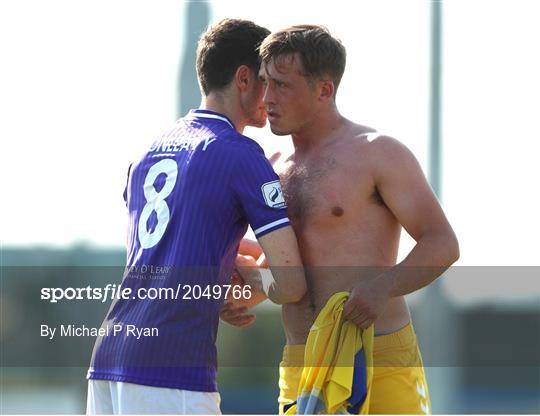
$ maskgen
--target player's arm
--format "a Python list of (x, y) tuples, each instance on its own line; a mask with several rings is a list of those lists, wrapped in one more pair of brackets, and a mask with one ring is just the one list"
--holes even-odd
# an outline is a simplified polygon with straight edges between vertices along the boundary
[[(235, 298), (232, 292), (230, 292), (220, 311), (220, 317), (224, 322), (237, 327), (245, 327), (255, 323), (256, 317), (253, 313), (249, 313), (248, 310), (268, 299), (267, 295), (263, 291), (262, 281), (251, 287), (249, 299), (248, 297)], [(268, 263), (261, 247), (256, 241), (244, 238), (240, 243), (239, 252), (235, 264), (236, 269), (231, 280), (231, 285), (236, 285), (245, 286), (246, 284), (239, 271), (251, 270), (248, 268), (268, 268)], [(262, 279), (259, 273), (258, 279)]]
[[(270, 269), (258, 268), (240, 272), (246, 283), (254, 286), (254, 290), (261, 290), (274, 302), (279, 304), (299, 301), (306, 292), (306, 283), (295, 234), (287, 217), (286, 205), (278, 176), (260, 148), (254, 146), (244, 147), (239, 146), (235, 151), (236, 161), (231, 179), (231, 185), (235, 193), (241, 213), (248, 221), (264, 253)], [(242, 250), (248, 248), (244, 240)]]
[(290, 225), (265, 234), (258, 239), (269, 266), (269, 270), (261, 267), (237, 267), (246, 284), (250, 285), (254, 292), (262, 292), (275, 303), (280, 304), (299, 301), (306, 292), (307, 288), (304, 271), (295, 234)]
[(418, 162), (414, 156), (405, 146), (394, 139), (382, 136), (374, 149), (378, 167), (375, 178), (377, 188), (385, 203), (400, 223), (416, 242), (414, 248), (402, 262), (381, 277), (389, 289), (392, 297), (409, 294), (429, 284), (434, 280), (459, 258), (459, 247), (457, 239), (438, 201), (426, 179)]
[[(402, 262), (383, 273), (371, 283), (360, 283), (354, 289), (345, 311), (346, 317), (363, 327), (367, 327), (381, 313), (388, 298), (409, 294), (431, 283), (459, 258), (459, 247), (457, 239), (437, 199), (427, 181), (417, 160), (407, 148), (396, 140), (389, 137), (382, 136), (371, 142), (369, 150), (373, 167), (375, 185), (384, 202), (407, 232), (415, 239), (416, 244), (409, 254)], [(369, 296), (372, 301), (366, 301)]]
[[(220, 311), (220, 316), (221, 320), (231, 325), (238, 327), (245, 327), (254, 323), (257, 317), (252, 313), (248, 313), (248, 309), (267, 299), (266, 295), (262, 292), (256, 292), (252, 289), (249, 297), (242, 296), (239, 298), (234, 295), (233, 291), (229, 291), (226, 299)], [(231, 285), (245, 287), (245, 282), (238, 272), (238, 268), (251, 267), (258, 267), (253, 257), (246, 255), (238, 254), (235, 264), (235, 270), (231, 278)]]
[(306, 294), (307, 287), (303, 265), (301, 259), (296, 237), (293, 229), (290, 225), (272, 232), (261, 237), (258, 240), (262, 248), (271, 273), (265, 273), (266, 268), (261, 268), (262, 274), (262, 288), (264, 292), (270, 299), (276, 303), (280, 303), (297, 302)]
[[(224, 303), (230, 305), (233, 309), (243, 308), (250, 309), (269, 298), (263, 290), (262, 279), (262, 275), (259, 269), (261, 265), (253, 256), (244, 254), (239, 252), (235, 262), (235, 269), (231, 281), (231, 285), (250, 286), (249, 290), (250, 296), (246, 297), (235, 298), (233, 292), (229, 292), (229, 296)], [(259, 247), (262, 253), (262, 249), (256, 242), (252, 242)], [(260, 258), (265, 258), (263, 253)], [(242, 277), (242, 274), (247, 275), (246, 277)], [(251, 283), (246, 283), (247, 279)]]
[[(249, 267), (263, 268), (268, 269), (269, 267), (268, 262), (262, 248), (258, 242), (250, 239), (245, 238), (241, 240), (238, 254), (235, 265), (236, 269), (245, 270)], [(253, 307), (262, 302), (268, 298), (262, 287), (262, 282), (251, 289), (251, 297), (248, 299), (241, 299), (241, 305), (247, 307), (248, 309)], [(240, 283), (245, 284), (240, 275), (239, 278), (243, 281)], [(257, 277), (262, 280), (262, 275)], [(240, 302), (236, 301), (238, 307)]]

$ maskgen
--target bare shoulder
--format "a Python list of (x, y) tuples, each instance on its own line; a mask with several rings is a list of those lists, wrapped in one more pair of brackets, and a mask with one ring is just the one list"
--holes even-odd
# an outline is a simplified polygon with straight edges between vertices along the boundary
[(407, 146), (397, 139), (388, 135), (387, 135), (376, 132), (364, 135), (364, 142), (363, 150), (368, 154), (370, 159), (377, 164), (381, 164), (386, 167), (393, 166), (397, 167), (405, 165), (409, 163), (417, 163), (416, 158)]
[(374, 128), (367, 126), (358, 124), (351, 121), (347, 119), (344, 129), (341, 133), (342, 140), (340, 142), (351, 150), (356, 149), (361, 150), (368, 145), (370, 141), (374, 137), (378, 136), (379, 134)]
[(373, 128), (366, 126), (350, 122), (347, 136), (348, 138), (347, 142), (354, 147), (371, 158), (387, 160), (402, 159), (414, 158), (412, 152), (401, 142), (395, 138), (380, 132)]
[(382, 156), (386, 156), (390, 157), (395, 156), (405, 156), (409, 155), (412, 156), (412, 152), (407, 148), (407, 146), (397, 139), (393, 137), (384, 134), (376, 133), (378, 134), (368, 135), (370, 136), (368, 140), (370, 150), (374, 153)]
[(425, 180), (425, 175), (420, 164), (410, 149), (404, 144), (395, 138), (385, 135), (380, 135), (372, 139), (369, 144), (368, 157), (375, 182), (379, 186), (387, 186), (391, 184), (408, 189), (416, 188), (417, 189), (423, 188)]
[(419, 176), (423, 175), (422, 169), (413, 153), (409, 150), (407, 146), (397, 139), (388, 135), (371, 128), (359, 125), (354, 125), (349, 136), (349, 140), (350, 145), (347, 150), (349, 156), (358, 163), (361, 159), (363, 167), (368, 167), (376, 183), (398, 177), (413, 176)]

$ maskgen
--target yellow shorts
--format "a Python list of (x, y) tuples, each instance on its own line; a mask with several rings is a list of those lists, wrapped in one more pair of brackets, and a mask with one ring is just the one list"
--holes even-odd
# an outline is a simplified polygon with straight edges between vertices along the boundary
[[(413, 327), (410, 323), (401, 329), (391, 334), (374, 337), (374, 367), (369, 409), (369, 414), (431, 414), (431, 407), (427, 384), (422, 361)], [(280, 395), (278, 400), (280, 414), (284, 414), (284, 406), (295, 401), (303, 366), (305, 345), (286, 345), (283, 352), (283, 357), (280, 366), (280, 377), (279, 381)]]

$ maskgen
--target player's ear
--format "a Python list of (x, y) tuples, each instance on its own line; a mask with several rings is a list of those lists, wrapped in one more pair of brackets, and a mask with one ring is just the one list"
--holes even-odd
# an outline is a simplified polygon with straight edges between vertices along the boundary
[(242, 65), (237, 68), (234, 78), (235, 83), (237, 86), (241, 91), (245, 91), (248, 87), (250, 83), (250, 79), (252, 76), (252, 71), (249, 67), (245, 65)]
[(322, 80), (320, 81), (319, 92), (319, 100), (323, 101), (324, 102), (330, 101), (332, 100), (334, 96), (335, 88), (333, 81), (329, 79), (325, 79), (327, 80)]

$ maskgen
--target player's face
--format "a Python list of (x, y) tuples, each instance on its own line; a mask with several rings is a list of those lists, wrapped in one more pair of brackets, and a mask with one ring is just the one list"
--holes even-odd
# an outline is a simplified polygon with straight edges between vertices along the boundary
[(316, 88), (312, 85), (302, 73), (302, 65), (297, 55), (285, 55), (272, 59), (267, 65), (262, 64), (259, 76), (265, 83), (265, 90), (263, 99), (266, 109), (272, 132), (277, 135), (285, 135), (299, 132), (313, 121), (317, 114), (318, 104)]
[(266, 125), (267, 115), (264, 104), (262, 100), (264, 92), (264, 85), (256, 73), (250, 71), (250, 85), (248, 90), (245, 95), (242, 103), (244, 111), (248, 120), (248, 124), (247, 125), (255, 127), (263, 127)]

